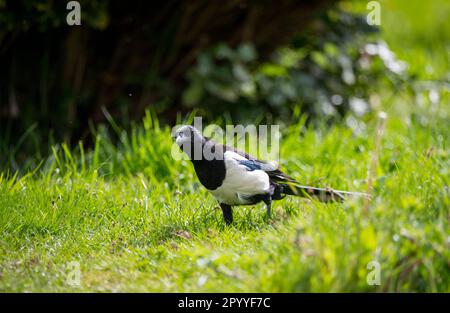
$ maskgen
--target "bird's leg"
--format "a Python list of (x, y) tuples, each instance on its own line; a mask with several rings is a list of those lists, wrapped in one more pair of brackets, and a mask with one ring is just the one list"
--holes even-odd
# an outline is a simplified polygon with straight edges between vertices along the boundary
[(270, 195), (269, 195), (263, 199), (263, 201), (266, 205), (267, 211), (267, 216), (269, 220), (271, 216), (271, 207), (272, 199)]
[(233, 222), (232, 210), (231, 206), (223, 203), (220, 203), (220, 206), (222, 210), (224, 219), (226, 224), (229, 225)]

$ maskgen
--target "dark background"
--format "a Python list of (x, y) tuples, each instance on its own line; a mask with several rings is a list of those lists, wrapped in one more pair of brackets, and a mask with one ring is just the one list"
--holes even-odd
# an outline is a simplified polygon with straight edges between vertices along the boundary
[(7, 167), (37, 153), (44, 156), (55, 142), (65, 141), (73, 145), (81, 140), (88, 145), (92, 143), (92, 132), (100, 123), (113, 121), (126, 129), (132, 121), (139, 120), (148, 109), (159, 117), (160, 122), (172, 123), (194, 109), (207, 120), (260, 121), (270, 118), (288, 121), (295, 109), (299, 109), (311, 119), (318, 116), (330, 121), (338, 119), (352, 109), (352, 98), (364, 99), (382, 82), (393, 86), (395, 91), (406, 78), (386, 67), (381, 56), (367, 53), (364, 48), (378, 28), (366, 24), (366, 16), (354, 14), (342, 9), (341, 4), (334, 0), (311, 1), (284, 0), (280, 1), (109, 1), (103, 0), (81, 1), (81, 26), (70, 26), (66, 24), (67, 1), (46, 1), (30, 0), (14, 1), (0, 0), (0, 138), (1, 164)]

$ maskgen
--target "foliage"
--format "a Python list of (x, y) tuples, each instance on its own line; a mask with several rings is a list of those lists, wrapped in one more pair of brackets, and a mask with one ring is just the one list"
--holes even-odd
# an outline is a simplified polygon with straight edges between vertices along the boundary
[(273, 116), (288, 119), (294, 108), (300, 105), (303, 111), (311, 116), (330, 117), (339, 117), (350, 111), (360, 116), (370, 110), (369, 96), (382, 87), (388, 87), (394, 91), (404, 88), (403, 84), (408, 78), (405, 63), (397, 60), (385, 42), (376, 40), (373, 36), (371, 43), (369, 35), (377, 32), (377, 28), (368, 26), (363, 15), (350, 13), (336, 9), (328, 12), (301, 36), (297, 36), (290, 45), (279, 49), (269, 61), (261, 62), (257, 56), (257, 50), (249, 43), (242, 44), (235, 49), (223, 44), (199, 55), (196, 66), (188, 75), (191, 84), (184, 94), (185, 104), (199, 106), (213, 115), (217, 115), (224, 111), (231, 111), (233, 117), (243, 120), (270, 112)]
[[(288, 41), (296, 32), (302, 32), (307, 24), (321, 11), (332, 6), (336, 0), (308, 1), (284, 0), (282, 6), (274, 2), (247, 1), (232, 1), (225, 5), (217, 1), (200, 0), (182, 1), (137, 1), (127, 2), (100, 0), (81, 0), (81, 26), (68, 26), (66, 22), (67, 10), (67, 1), (15, 0), (0, 0), (0, 136), (0, 140), (9, 140), (0, 147), (12, 145), (33, 126), (34, 141), (44, 143), (44, 148), (53, 143), (46, 138), (50, 132), (56, 141), (67, 140), (73, 144), (90, 137), (90, 123), (106, 122), (102, 108), (106, 108), (121, 126), (129, 126), (130, 121), (140, 119), (148, 107), (161, 114), (161, 120), (174, 122), (176, 112), (182, 110), (181, 95), (186, 86), (186, 72), (194, 62), (198, 53), (220, 42), (225, 42), (234, 47), (244, 41), (252, 42), (259, 53), (267, 54)], [(35, 154), (40, 145), (30, 145), (27, 140), (17, 152), (17, 162), (23, 164), (26, 155)], [(0, 159), (0, 163), (3, 167), (6, 162)], [(48, 151), (38, 151), (45, 155)]]

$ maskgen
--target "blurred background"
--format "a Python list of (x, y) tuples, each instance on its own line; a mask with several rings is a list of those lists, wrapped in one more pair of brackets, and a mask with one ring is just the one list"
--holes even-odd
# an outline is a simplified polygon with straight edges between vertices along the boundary
[(103, 0), (81, 1), (81, 25), (68, 26), (67, 21), (67, 1), (0, 0), (0, 165), (2, 169), (16, 170), (28, 162), (31, 156), (45, 157), (55, 142), (66, 142), (73, 146), (81, 140), (88, 146), (93, 143), (93, 132), (102, 124), (126, 129), (150, 111), (162, 123), (174, 124), (192, 111), (210, 121), (241, 123), (289, 123), (294, 111), (303, 113), (310, 123), (354, 123), (379, 109), (381, 97), (407, 93), (418, 102), (424, 93), (433, 101), (438, 101), (442, 92), (448, 92), (449, 72), (450, 3), (444, 0), (424, 1), (416, 0), (374, 1), (380, 4), (381, 25), (367, 25), (368, 1), (303, 0), (261, 1), (111, 1)]

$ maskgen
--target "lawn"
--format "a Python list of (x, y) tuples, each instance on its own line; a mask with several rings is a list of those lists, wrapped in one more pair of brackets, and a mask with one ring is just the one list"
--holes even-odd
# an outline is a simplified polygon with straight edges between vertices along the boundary
[[(264, 205), (236, 207), (233, 226), (226, 226), (215, 201), (199, 183), (189, 162), (174, 160), (171, 155), (172, 141), (169, 126), (159, 125), (157, 115), (150, 113), (126, 132), (112, 122), (113, 135), (100, 126), (96, 130), (94, 146), (89, 150), (82, 144), (71, 148), (62, 143), (54, 146), (51, 157), (38, 159), (34, 170), (17, 173), (0, 172), (0, 292), (7, 292), (262, 292), (450, 292), (450, 150), (449, 146), (450, 122), (449, 92), (444, 90), (432, 92), (425, 91), (415, 96), (406, 91), (380, 90), (378, 109), (359, 119), (348, 117), (342, 124), (306, 126), (302, 114), (294, 116), (294, 123), (281, 127), (281, 168), (305, 184), (372, 193), (371, 202), (356, 198), (340, 203), (325, 204), (314, 200), (290, 197), (274, 203), (272, 219), (267, 220)], [(431, 80), (448, 74), (447, 32), (434, 32), (437, 24), (426, 20), (422, 28), (408, 24), (387, 33), (386, 40), (422, 79)], [(378, 122), (377, 110), (387, 112), (387, 118), (378, 153), (376, 149)], [(383, 13), (384, 31), (395, 23), (397, 5), (391, 5), (391, 11)], [(434, 44), (422, 49), (424, 35)], [(404, 31), (416, 35), (403, 42)], [(408, 7), (408, 1), (396, 1), (400, 8)], [(411, 6), (410, 14), (416, 19), (418, 12)], [(79, 283), (75, 278), (79, 266)], [(368, 176), (374, 187), (369, 189)]]
[[(385, 98), (386, 103), (399, 102), (386, 111), (388, 116), (379, 154), (379, 163), (373, 177), (373, 199), (367, 207), (362, 199), (352, 199), (340, 204), (325, 204), (307, 199), (289, 198), (275, 203), (273, 218), (267, 221), (263, 205), (236, 208), (234, 226), (226, 227), (214, 199), (199, 185), (189, 162), (172, 160), (171, 154), (172, 144), (169, 127), (160, 127), (154, 117), (149, 115), (129, 133), (120, 132), (120, 144), (113, 145), (103, 132), (99, 131), (94, 151), (86, 152), (81, 148), (71, 151), (64, 145), (55, 147), (53, 155), (34, 171), (24, 175), (0, 174), (0, 290), (5, 291), (242, 291), (269, 292), (318, 291), (450, 291), (449, 162), (448, 138), (449, 128), (448, 107), (434, 107), (426, 100), (422, 107), (411, 108), (406, 97)], [(306, 127), (299, 116), (299, 122), (284, 129), (281, 146), (282, 168), (305, 183), (366, 192), (368, 172), (374, 149), (377, 120), (375, 116), (355, 126)], [(380, 285), (368, 285), (367, 278), (372, 271), (372, 260), (380, 265)], [(79, 286), (72, 286), (69, 278), (72, 262), (79, 262), (81, 277)]]

